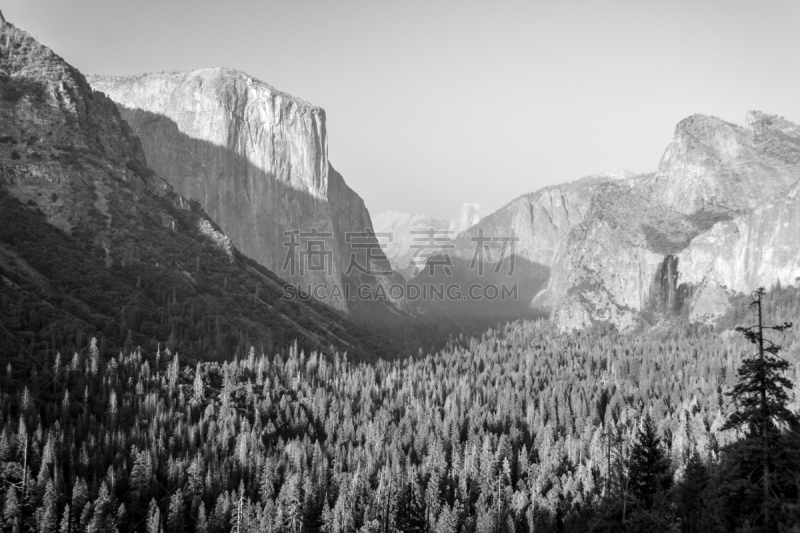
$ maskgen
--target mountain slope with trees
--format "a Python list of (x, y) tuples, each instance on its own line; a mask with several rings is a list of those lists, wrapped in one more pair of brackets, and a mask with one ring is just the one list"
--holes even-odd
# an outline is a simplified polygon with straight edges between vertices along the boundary
[[(797, 442), (794, 433), (776, 432), (772, 455), (776, 473), (773, 523), (763, 524), (759, 476), (749, 477), (757, 455), (750, 436), (725, 427), (736, 415), (736, 371), (751, 355), (740, 336), (720, 336), (704, 327), (686, 327), (635, 337), (604, 330), (556, 336), (545, 322), (518, 322), (477, 339), (454, 341), (448, 349), (425, 357), (367, 363), (293, 350), (284, 356), (249, 355), (229, 362), (198, 363), (165, 349), (150, 353), (131, 347), (106, 360), (92, 339), (83, 355), (52, 354), (42, 369), (14, 367), (0, 383), (0, 496), (4, 502), (4, 526), (10, 531), (139, 531), (143, 532), (378, 531), (494, 532), (499, 531), (733, 531), (746, 525), (765, 531), (797, 522)], [(765, 297), (765, 318), (799, 315), (800, 295), (796, 289), (779, 289)], [(798, 349), (792, 329), (783, 338), (787, 380), (798, 382)]]
[(0, 357), (41, 357), (56, 347), (85, 346), (88, 336), (99, 336), (101, 352), (112, 353), (124, 345), (140, 345), (152, 351), (160, 341), (188, 356), (212, 358), (246, 353), (251, 344), (269, 352), (297, 341), (303, 348), (330, 351), (332, 346), (356, 356), (390, 355), (391, 349), (383, 341), (348, 322), (340, 313), (312, 301), (283, 301), (285, 282), (239, 252), (196, 203), (185, 200), (147, 166), (141, 147), (109, 99), (90, 88), (82, 74), (29, 35), (3, 20), (0, 24), (0, 294), (2, 338), (0, 342)]

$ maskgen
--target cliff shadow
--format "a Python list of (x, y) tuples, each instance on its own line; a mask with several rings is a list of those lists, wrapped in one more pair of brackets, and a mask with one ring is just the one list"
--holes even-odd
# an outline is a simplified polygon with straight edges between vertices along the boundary
[[(363, 315), (402, 316), (405, 312), (401, 302), (376, 299), (361, 301), (346, 298), (345, 291), (355, 295), (354, 287), (363, 284), (374, 286), (383, 282), (377, 277), (361, 273), (357, 268), (345, 275), (352, 263), (369, 267), (371, 262), (382, 268), (392, 269), (378, 242), (372, 237), (348, 239), (347, 232), (361, 232), (372, 226), (362, 199), (348, 187), (339, 173), (329, 165), (326, 198), (299, 188), (254, 164), (234, 146), (223, 146), (185, 134), (175, 121), (164, 115), (137, 108), (130, 108), (117, 103), (120, 113), (140, 140), (149, 166), (186, 198), (196, 200), (241, 252), (297, 288), (303, 298), (315, 298), (340, 311), (356, 310)], [(363, 244), (365, 240), (373, 243), (372, 250), (346, 242), (349, 240)], [(403, 279), (397, 274), (393, 284)]]

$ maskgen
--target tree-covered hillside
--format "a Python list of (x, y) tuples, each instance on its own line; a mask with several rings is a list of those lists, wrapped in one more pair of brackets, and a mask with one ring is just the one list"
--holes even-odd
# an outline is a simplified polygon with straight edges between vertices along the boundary
[(345, 316), (316, 301), (283, 300), (284, 280), (239, 252), (196, 203), (180, 196), (148, 166), (140, 144), (109, 98), (92, 90), (81, 73), (48, 48), (0, 17), (0, 333), (0, 365), (9, 357), (40, 357), (57, 349), (70, 351), (85, 348), (89, 336), (97, 335), (102, 353), (111, 354), (124, 345), (140, 345), (152, 352), (160, 341), (184, 354), (209, 359), (245, 354), (251, 344), (270, 354), (296, 340), (305, 349), (348, 351), (353, 356), (389, 355), (390, 347), (378, 338), (353, 325)]
[[(2, 422), (0, 433), (0, 483), (6, 531), (140, 531), (145, 532), (350, 531), (641, 531), (645, 530), (730, 531), (749, 523), (758, 525), (758, 507), (751, 500), (757, 484), (730, 466), (746, 464), (745, 433), (722, 429), (735, 407), (726, 394), (737, 381), (737, 369), (750, 351), (739, 335), (690, 326), (628, 337), (607, 330), (568, 335), (555, 335), (546, 322), (517, 322), (474, 339), (453, 341), (445, 351), (423, 357), (367, 363), (292, 349), (286, 357), (256, 354), (225, 363), (193, 361), (169, 350), (146, 351), (130, 346), (111, 359), (103, 357), (92, 340), (84, 354), (52, 353), (41, 368), (15, 361), (0, 382)], [(796, 317), (800, 295), (793, 287), (768, 296), (768, 317)], [(797, 382), (798, 349), (791, 328), (782, 340), (790, 366), (784, 376)], [(781, 502), (776, 515), (785, 526), (798, 517), (795, 500)], [(795, 458), (782, 457), (783, 469), (795, 468)], [(781, 494), (797, 494), (793, 482)]]

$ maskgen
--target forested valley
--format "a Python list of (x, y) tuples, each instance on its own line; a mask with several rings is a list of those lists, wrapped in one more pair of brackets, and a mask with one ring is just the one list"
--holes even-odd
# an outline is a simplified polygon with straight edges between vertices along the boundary
[[(769, 356), (776, 364), (770, 396), (777, 421), (769, 424), (770, 495), (762, 491), (762, 434), (754, 427), (731, 425), (750, 405), (728, 395), (746, 376), (736, 374), (753, 356), (753, 348), (739, 332), (677, 323), (630, 336), (606, 329), (566, 335), (554, 333), (548, 322), (521, 321), (488, 330), (479, 338), (455, 337), (439, 353), (375, 362), (350, 361), (344, 352), (330, 356), (291, 347), (285, 355), (256, 353), (222, 362), (193, 361), (162, 346), (151, 352), (128, 346), (116, 353), (103, 354), (95, 337), (76, 352), (7, 361), (0, 383), (0, 477), (3, 531), (193, 533), (411, 531), (455, 532), (636, 531), (795, 531), (800, 519), (797, 487), (800, 477), (794, 395), (781, 396), (799, 377), (797, 332), (790, 328), (769, 337), (784, 347)], [(776, 287), (764, 297), (764, 322), (782, 324), (800, 317), (800, 290)], [(722, 322), (752, 324), (750, 302), (744, 297)]]

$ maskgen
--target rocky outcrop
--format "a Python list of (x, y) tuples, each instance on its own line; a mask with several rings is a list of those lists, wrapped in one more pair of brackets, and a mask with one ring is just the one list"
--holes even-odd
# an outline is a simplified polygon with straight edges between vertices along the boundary
[(800, 283), (800, 201), (800, 183), (796, 183), (790, 190), (767, 200), (753, 210), (728, 221), (722, 222), (694, 238), (690, 245), (679, 254), (680, 270), (679, 283), (708, 284), (737, 292), (746, 292), (761, 286), (769, 287), (774, 284), (793, 285)]
[[(51, 357), (53, 346), (80, 347), (94, 334), (110, 352), (138, 345), (154, 351), (158, 342), (180, 350), (183, 356), (203, 358), (242, 355), (252, 346), (269, 353), (295, 342), (304, 350), (326, 350), (331, 346), (362, 356), (379, 353), (380, 343), (329, 307), (313, 302), (282, 299), (288, 285), (273, 273), (242, 254), (196, 202), (188, 200), (150, 168), (139, 140), (107, 95), (93, 90), (80, 72), (27, 33), (0, 19), (0, 226), (0, 277), (4, 301), (32, 320), (4, 321), (3, 331), (11, 340), (0, 347), (0, 352), (8, 361), (22, 353)], [(309, 149), (274, 159), (273, 171), (285, 178), (285, 188), (305, 188), (313, 206), (333, 171)], [(326, 221), (334, 232), (350, 228), (326, 207)], [(158, 134), (179, 130), (154, 114), (140, 116), (158, 120)], [(265, 194), (264, 184), (252, 183), (242, 194)], [(304, 131), (325, 131), (309, 116)], [(207, 143), (204, 147), (220, 159), (226, 156)], [(215, 158), (209, 164), (218, 171), (228, 168)], [(360, 199), (352, 201), (349, 208), (364, 211)], [(190, 145), (174, 145), (176, 151), (188, 149)], [(235, 165), (242, 161), (226, 152)], [(193, 119), (202, 123), (202, 113)]]
[[(678, 313), (700, 322), (711, 322), (723, 311), (730, 291), (747, 291), (766, 284), (799, 282), (797, 230), (800, 207), (796, 183), (800, 177), (800, 128), (782, 118), (751, 111), (745, 127), (698, 115), (681, 121), (656, 173), (637, 177), (623, 171), (608, 172), (524, 196), (488, 216), (460, 236), (453, 254), (460, 278), (487, 283), (513, 283), (519, 285), (520, 302), (507, 305), (511, 310), (550, 314), (561, 329), (568, 330), (608, 322), (624, 329), (643, 327)], [(478, 277), (470, 266), (478, 237), (515, 235), (516, 270), (513, 276)], [(460, 307), (469, 313), (473, 302)]]
[[(93, 87), (109, 95), (117, 104), (121, 114), (139, 137), (150, 165), (186, 197), (196, 199), (241, 250), (288, 281), (306, 289), (326, 285), (325, 295), (348, 284), (391, 284), (402, 280), (392, 270), (375, 239), (350, 235), (372, 227), (369, 213), (360, 197), (351, 190), (328, 162), (325, 111), (235, 70), (213, 68), (187, 72), (150, 74), (132, 77), (90, 77)], [(347, 310), (354, 306), (341, 297), (324, 300), (338, 309)], [(376, 278), (363, 271), (387, 273)], [(353, 268), (354, 258), (362, 268)], [(368, 253), (365, 242), (373, 248)], [(320, 243), (325, 249), (317, 253)]]
[(784, 190), (800, 178), (800, 146), (796, 136), (791, 136), (791, 126), (786, 132), (778, 126), (780, 119), (752, 111), (747, 117), (748, 127), (731, 124), (714, 117), (694, 115), (683, 120), (676, 126), (673, 140), (662, 157), (652, 187), (654, 198), (664, 205), (687, 215), (703, 210), (724, 210), (743, 211), (757, 206), (760, 200)]
[[(800, 180), (800, 137), (797, 125), (780, 118), (751, 111), (743, 127), (698, 114), (680, 122), (655, 174), (636, 176), (619, 169), (523, 196), (483, 219), (471, 205), (447, 228), (454, 233), (453, 250), (431, 247), (420, 254), (410, 229), (425, 225), (439, 230), (440, 221), (391, 214), (374, 227), (379, 232), (391, 231), (393, 242), (383, 242), (396, 267), (409, 276), (413, 274), (412, 255), (449, 254), (453, 272), (428, 270), (413, 281), (455, 281), (465, 289), (474, 283), (515, 286), (517, 300), (483, 306), (490, 316), (552, 315), (562, 329), (582, 328), (597, 323), (612, 323), (624, 329), (644, 326), (676, 312), (710, 321), (709, 302), (720, 301), (728, 291), (750, 290), (770, 277), (786, 282), (794, 275), (789, 236), (768, 229), (773, 222), (791, 219), (792, 195), (786, 196), (784, 207), (763, 204)], [(369, 278), (351, 268), (351, 254), (365, 251), (348, 243), (347, 233), (374, 226), (363, 204), (328, 163), (323, 111), (235, 71), (205, 69), (189, 73), (156, 74), (130, 78), (92, 78), (92, 84), (110, 95), (141, 140), (151, 165), (187, 196), (198, 200), (240, 248), (293, 283), (337, 286), (366, 282), (386, 286), (398, 277)], [(286, 272), (284, 232), (313, 229), (330, 235), (330, 268), (324, 271)], [(474, 313), (480, 307), (468, 298), (445, 302), (449, 313)], [(497, 267), (497, 260), (512, 250), (503, 248), (513, 236), (514, 268)], [(388, 272), (392, 269), (383, 255), (373, 256), (373, 268)]]

